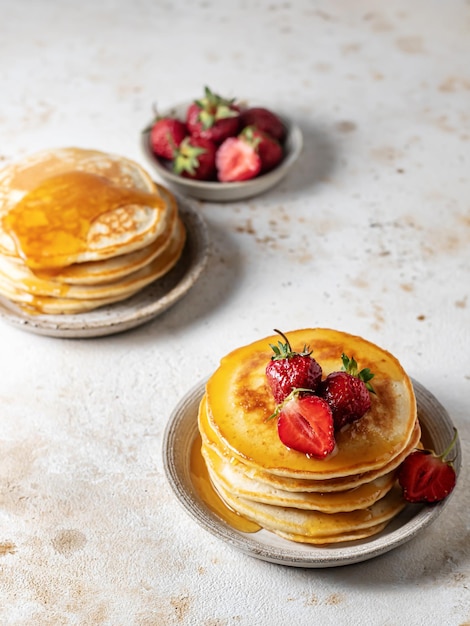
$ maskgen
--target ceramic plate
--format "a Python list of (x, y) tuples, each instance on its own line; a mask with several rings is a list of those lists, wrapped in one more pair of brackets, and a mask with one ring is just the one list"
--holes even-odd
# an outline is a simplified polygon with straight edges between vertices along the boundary
[[(243, 200), (260, 194), (271, 188), (283, 179), (300, 155), (303, 145), (302, 133), (298, 127), (283, 116), (279, 115), (288, 131), (285, 142), (285, 156), (282, 162), (273, 170), (263, 175), (244, 182), (234, 182), (228, 183), (196, 181), (181, 177), (171, 171), (167, 162), (155, 156), (150, 147), (149, 139), (150, 135), (149, 129), (142, 134), (142, 149), (149, 163), (164, 182), (178, 192), (198, 199), (217, 202), (226, 202)], [(174, 115), (180, 119), (184, 119), (189, 102), (177, 105), (167, 111), (163, 111), (161, 115)]]
[[(255, 533), (244, 533), (232, 528), (207, 507), (192, 483), (190, 469), (190, 450), (197, 433), (197, 417), (198, 405), (203, 394), (205, 385), (203, 381), (183, 398), (172, 413), (165, 432), (163, 446), (164, 465), (168, 480), (176, 496), (188, 514), (206, 530), (244, 553), (262, 560), (285, 565), (308, 568), (326, 568), (361, 562), (385, 553), (410, 540), (438, 517), (448, 502), (450, 497), (435, 506), (409, 505), (380, 533), (371, 538), (323, 547), (313, 546), (287, 541), (268, 531), (262, 530)], [(453, 425), (446, 411), (436, 398), (417, 381), (413, 381), (418, 407), (418, 418), (434, 449), (440, 451), (445, 449), (453, 436)], [(455, 449), (457, 455), (454, 466), (458, 474), (461, 463), (461, 449), (458, 440)]]
[(171, 271), (130, 298), (126, 300), (85, 313), (72, 315), (29, 315), (3, 297), (0, 297), (0, 318), (11, 324), (24, 330), (43, 335), (58, 337), (80, 338), (110, 335), (136, 327), (161, 314), (185, 295), (198, 279), (207, 263), (209, 244), (206, 225), (197, 211), (178, 197), (179, 210), (187, 230), (187, 241), (181, 258)]

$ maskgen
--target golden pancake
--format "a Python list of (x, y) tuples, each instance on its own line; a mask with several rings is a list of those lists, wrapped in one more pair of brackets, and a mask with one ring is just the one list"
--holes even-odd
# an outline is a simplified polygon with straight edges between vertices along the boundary
[(360, 368), (369, 368), (374, 374), (373, 385), (376, 393), (371, 396), (371, 406), (364, 416), (335, 432), (336, 449), (328, 456), (319, 460), (285, 446), (278, 437), (276, 419), (270, 419), (275, 409), (272, 393), (267, 383), (265, 371), (278, 339), (275, 335), (235, 350), (222, 359), (219, 367), (209, 379), (199, 407), (198, 418), (201, 452), (211, 483), (225, 505), (248, 521), (289, 540), (320, 545), (356, 540), (379, 533), (406, 505), (396, 481), (396, 469), (413, 449), (419, 446), (421, 433), (412, 384), (397, 359), (381, 348), (359, 337), (329, 329), (304, 329), (286, 334), (293, 350), (300, 353), (307, 345), (323, 369), (323, 377), (342, 368), (342, 353), (354, 357)]
[(416, 420), (410, 440), (403, 451), (382, 467), (371, 471), (345, 477), (320, 480), (298, 478), (271, 473), (256, 468), (252, 465), (245, 464), (239, 458), (235, 458), (230, 451), (216, 435), (215, 431), (211, 429), (207, 420), (206, 405), (206, 399), (204, 395), (199, 406), (198, 425), (202, 440), (205, 446), (213, 449), (220, 455), (230, 458), (230, 462), (243, 467), (244, 473), (256, 480), (273, 488), (283, 489), (292, 492), (300, 492), (304, 493), (315, 492), (325, 493), (353, 489), (378, 478), (396, 469), (411, 451), (419, 446), (421, 433), (419, 422)]
[(400, 512), (405, 506), (400, 487), (395, 487), (373, 505), (364, 509), (346, 512), (330, 513), (270, 505), (235, 496), (230, 491), (226, 490), (217, 476), (211, 476), (213, 483), (217, 491), (228, 506), (251, 521), (272, 532), (281, 533), (302, 537), (304, 542), (311, 543), (330, 543), (332, 538), (337, 537), (337, 541), (346, 541), (351, 533), (365, 531), (367, 535), (373, 534), (378, 526), (388, 522)]
[(265, 369), (272, 355), (270, 344), (276, 344), (278, 337), (272, 336), (235, 350), (221, 360), (220, 366), (206, 384), (207, 418), (211, 428), (235, 458), (259, 470), (288, 477), (319, 480), (347, 477), (383, 468), (405, 449), (412, 436), (417, 418), (416, 403), (411, 382), (396, 358), (381, 348), (359, 337), (329, 329), (305, 329), (286, 333), (293, 349), (300, 352), (306, 344), (313, 352), (313, 357), (322, 365), (324, 377), (332, 371), (341, 369), (341, 356), (343, 352), (355, 358), (361, 368), (369, 367), (374, 373), (374, 387), (376, 394), (371, 396), (371, 408), (361, 419), (344, 427), (336, 435), (336, 452), (323, 460), (314, 459), (284, 446), (277, 435), (276, 420), (268, 420), (276, 407), (266, 382)]
[(163, 252), (171, 243), (170, 234), (175, 232), (178, 213), (178, 207), (174, 195), (167, 189), (157, 184), (157, 189), (160, 195), (165, 201), (169, 209), (167, 228), (152, 243), (139, 250), (100, 261), (93, 261), (81, 263), (76, 263), (58, 270), (37, 272), (37, 275), (68, 284), (92, 284), (107, 283), (121, 278), (142, 268)]
[[(27, 212), (31, 222), (27, 224), (29, 231), (47, 224), (54, 218), (68, 246), (64, 251), (63, 241), (41, 241), (38, 235), (29, 243), (32, 248), (30, 263), (42, 267), (65, 266), (77, 261), (89, 261), (115, 256), (117, 247), (124, 254), (151, 242), (157, 235), (160, 226), (164, 224), (165, 211), (156, 187), (146, 172), (138, 164), (120, 156), (76, 148), (63, 148), (40, 152), (8, 165), (0, 171), (0, 253), (15, 256), (21, 256), (18, 251), (19, 234), (13, 232), (17, 214)], [(70, 239), (74, 244), (74, 228), (85, 227), (88, 246), (86, 250), (73, 248), (71, 253)], [(88, 209), (88, 220), (80, 214), (84, 206)], [(125, 204), (122, 199), (122, 191), (127, 191), (129, 195)], [(34, 247), (35, 242), (39, 248), (40, 258)], [(61, 206), (65, 206), (70, 214), (65, 214)], [(100, 195), (99, 202), (94, 196), (95, 192)], [(49, 250), (44, 250), (44, 244), (48, 244)], [(20, 226), (26, 222), (21, 218)]]
[(174, 234), (164, 252), (145, 267), (115, 282), (90, 286), (68, 285), (38, 279), (33, 276), (26, 282), (20, 283), (20, 287), (3, 274), (0, 266), (0, 292), (7, 296), (12, 301), (21, 304), (28, 309), (48, 314), (75, 313), (93, 310), (98, 302), (100, 306), (122, 300), (133, 295), (169, 271), (178, 260), (185, 243), (185, 228), (178, 217)]
[(319, 511), (327, 513), (346, 512), (369, 507), (384, 496), (393, 487), (395, 480), (395, 472), (391, 472), (383, 476), (361, 486), (351, 489), (333, 492), (290, 492), (284, 489), (271, 487), (265, 483), (261, 483), (252, 477), (245, 470), (246, 466), (220, 454), (212, 447), (203, 445), (201, 451), (206, 463), (210, 477), (215, 482), (221, 485), (234, 496), (272, 505)]
[(52, 314), (80, 313), (128, 298), (168, 272), (180, 258), (186, 238), (185, 227), (179, 216), (177, 203), (172, 193), (162, 186), (156, 185), (138, 164), (119, 156), (75, 148), (41, 152), (4, 168), (0, 173), (0, 293), (29, 312)]

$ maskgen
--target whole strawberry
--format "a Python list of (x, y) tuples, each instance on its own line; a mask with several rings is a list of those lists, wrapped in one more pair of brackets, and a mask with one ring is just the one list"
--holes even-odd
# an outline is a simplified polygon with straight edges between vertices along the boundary
[(285, 137), (286, 131), (284, 125), (278, 116), (268, 109), (261, 107), (251, 107), (241, 112), (240, 117), (240, 127), (243, 128), (247, 126), (255, 126), (260, 130), (267, 133), (277, 140), (282, 142)]
[(335, 449), (334, 427), (332, 413), (327, 403), (319, 397), (312, 394), (306, 394), (299, 390), (294, 390), (284, 401), (273, 417), (278, 417), (277, 427), (279, 438), (287, 447), (315, 458), (323, 459)]
[(270, 344), (274, 354), (266, 367), (266, 375), (268, 384), (273, 394), (275, 402), (279, 404), (296, 388), (306, 389), (314, 392), (317, 388), (321, 380), (322, 370), (317, 361), (311, 357), (312, 353), (306, 345), (302, 352), (298, 353), (293, 351), (288, 339), (281, 331), (274, 329), (283, 338), (285, 343), (279, 341), (277, 345)]
[(369, 409), (371, 405), (370, 392), (375, 393), (369, 381), (375, 376), (367, 367), (358, 373), (358, 367), (354, 357), (350, 358), (342, 354), (343, 370), (330, 373), (320, 385), (318, 393), (329, 404), (333, 415), (335, 430), (339, 430), (345, 425), (361, 418)]
[(239, 182), (251, 179), (260, 173), (262, 164), (261, 159), (255, 148), (247, 142), (238, 137), (227, 137), (219, 147), (217, 151), (216, 158), (217, 177), (220, 182)]
[(279, 164), (283, 157), (283, 150), (279, 142), (267, 133), (260, 130), (255, 126), (247, 126), (239, 136), (241, 138), (254, 148), (261, 160), (261, 173), (265, 173), (271, 170)]
[(199, 180), (211, 180), (215, 178), (216, 170), (215, 162), (216, 146), (212, 141), (199, 137), (195, 137), (187, 136), (181, 143), (174, 156), (173, 169), (175, 173), (184, 177)]
[(188, 133), (186, 125), (181, 121), (172, 117), (164, 117), (162, 118), (157, 118), (150, 131), (150, 141), (153, 152), (160, 157), (169, 160), (173, 159), (174, 153)]
[(400, 466), (398, 472), (398, 480), (403, 492), (403, 496), (408, 502), (433, 504), (443, 500), (453, 491), (456, 483), (456, 473), (452, 463), (445, 460), (457, 439), (457, 432), (454, 428), (454, 436), (448, 448), (440, 456), (431, 450), (417, 450), (411, 453)]
[(239, 107), (235, 104), (233, 99), (229, 100), (215, 94), (207, 87), (205, 87), (205, 96), (199, 100), (195, 100), (188, 108), (186, 116), (186, 123), (190, 134), (194, 136), (199, 136), (212, 141), (218, 144), (222, 143), (227, 137), (235, 136), (238, 132), (239, 128)]

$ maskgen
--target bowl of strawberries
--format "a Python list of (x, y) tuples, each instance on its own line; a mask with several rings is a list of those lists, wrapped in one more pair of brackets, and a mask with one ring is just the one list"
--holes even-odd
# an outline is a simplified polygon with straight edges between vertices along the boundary
[(142, 134), (142, 145), (145, 155), (156, 172), (170, 187), (183, 194), (206, 201), (225, 202), (241, 200), (260, 194), (274, 186), (284, 177), (300, 155), (303, 143), (301, 130), (283, 116), (262, 105), (253, 105), (219, 96), (206, 87), (203, 97), (174, 107), (157, 115)]

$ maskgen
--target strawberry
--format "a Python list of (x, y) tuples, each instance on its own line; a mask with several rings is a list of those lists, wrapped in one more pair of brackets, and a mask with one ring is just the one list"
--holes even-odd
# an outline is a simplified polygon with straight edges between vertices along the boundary
[(311, 357), (312, 353), (307, 346), (304, 346), (303, 351), (299, 353), (293, 351), (287, 338), (280, 330), (274, 330), (284, 339), (285, 343), (280, 342), (276, 345), (270, 345), (274, 353), (266, 368), (266, 374), (267, 380), (272, 392), (276, 403), (280, 403), (296, 388), (301, 388), (315, 391), (320, 383), (322, 374), (322, 369), (315, 359)]
[(240, 127), (243, 128), (247, 126), (256, 126), (259, 130), (267, 133), (277, 140), (282, 142), (285, 136), (286, 132), (284, 125), (278, 116), (268, 109), (261, 107), (251, 107), (241, 112), (240, 117)]
[(452, 463), (445, 460), (457, 439), (457, 432), (454, 428), (454, 436), (448, 448), (440, 456), (431, 450), (416, 450), (409, 455), (400, 466), (398, 472), (398, 480), (403, 492), (403, 496), (408, 502), (417, 503), (427, 503), (432, 504), (440, 501), (447, 497), (454, 489), (456, 482), (456, 473)]
[(360, 419), (369, 409), (371, 405), (370, 392), (375, 393), (369, 381), (375, 376), (367, 367), (359, 372), (354, 356), (350, 359), (344, 354), (342, 355), (343, 367), (342, 371), (336, 371), (329, 374), (321, 384), (319, 388), (319, 395), (327, 401), (332, 411), (336, 431), (340, 429), (346, 424)]
[(261, 169), (260, 173), (265, 173), (273, 169), (282, 160), (283, 154), (283, 150), (279, 142), (270, 135), (256, 128), (256, 126), (247, 126), (239, 136), (255, 149), (255, 151), (259, 154), (261, 161)]
[(199, 137), (193, 137), (187, 136), (181, 143), (175, 154), (173, 165), (173, 169), (175, 173), (184, 177), (199, 180), (209, 180), (215, 178), (216, 170), (215, 164), (216, 146), (212, 141)]
[(165, 117), (161, 118), (157, 118), (150, 131), (150, 141), (153, 152), (159, 157), (170, 160), (173, 158), (175, 150), (181, 143), (188, 133), (186, 125), (181, 121), (172, 117)]
[(312, 457), (322, 459), (331, 453), (335, 449), (334, 427), (332, 413), (327, 403), (319, 397), (312, 394), (304, 395), (303, 390), (294, 390), (277, 410), (278, 419), (277, 426), (279, 438), (287, 447)]
[(186, 118), (187, 127), (191, 135), (198, 136), (211, 140), (218, 144), (222, 143), (227, 137), (234, 136), (238, 133), (240, 112), (238, 106), (234, 104), (234, 100), (228, 100), (214, 93), (207, 87), (205, 87), (205, 95), (202, 99), (196, 100), (188, 107)]
[(216, 158), (217, 175), (219, 182), (237, 182), (247, 180), (255, 177), (261, 170), (261, 161), (260, 157), (252, 146), (242, 139), (237, 137), (229, 137), (218, 147)]

